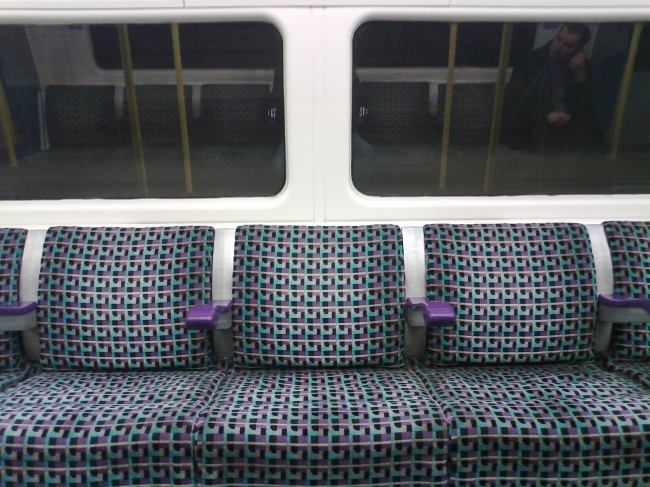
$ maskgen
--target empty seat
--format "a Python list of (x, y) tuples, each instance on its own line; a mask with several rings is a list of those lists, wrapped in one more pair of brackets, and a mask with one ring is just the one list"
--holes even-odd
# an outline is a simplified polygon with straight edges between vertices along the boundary
[(65, 484), (70, 485), (194, 485), (192, 430), (199, 413), (214, 395), (225, 371), (213, 368), (211, 335), (203, 331), (187, 331), (183, 325), (189, 307), (211, 301), (212, 263), (214, 230), (204, 227), (125, 228), (89, 228), (63, 227), (49, 229), (45, 239), (39, 284), (37, 315), (43, 373), (0, 393), (0, 469), (7, 485)]
[(435, 369), (423, 366), (417, 369), (432, 396), (441, 404), (449, 430), (449, 475), (452, 485), (507, 485), (528, 486), (551, 485), (640, 485), (650, 474), (650, 407), (647, 390), (629, 379), (601, 369), (591, 363), (596, 298), (594, 266), (587, 229), (577, 224), (426, 225), (425, 232), (427, 263), (427, 295), (433, 301), (444, 301), (456, 307), (457, 324), (427, 330), (427, 360)]
[(424, 82), (417, 83), (411, 82), (360, 82), (358, 88), (360, 109), (363, 113), (354, 115), (362, 115), (362, 121), (359, 129), (362, 136), (373, 142), (411, 142), (426, 139), (429, 129), (429, 84)]
[(196, 447), (200, 485), (446, 485), (446, 427), (437, 404), (427, 398), (426, 391), (410, 368), (403, 368), (403, 256), (401, 230), (391, 225), (342, 227), (269, 226), (242, 226), (236, 231), (233, 285), (233, 327), (235, 368), (197, 428)]
[[(650, 222), (604, 222), (604, 227), (611, 253), (614, 275), (614, 292), (624, 298), (650, 300)], [(646, 385), (650, 386), (650, 322), (632, 321), (614, 324), (608, 366), (612, 369), (634, 378)]]
[[(496, 83), (459, 83), (453, 85), (453, 90), (450, 126), (450, 142), (469, 143), (488, 143), (490, 135), (496, 87)], [(446, 84), (439, 84), (438, 91), (439, 108), (438, 113), (442, 122), (446, 101)]]
[[(0, 233), (0, 307), (6, 307), (18, 301), (19, 297), (19, 278), (24, 247), (27, 234), (27, 230), (19, 229), (1, 228)], [(22, 345), (21, 335), (20, 331), (0, 331), (0, 391), (29, 375), (33, 371), (26, 361)]]

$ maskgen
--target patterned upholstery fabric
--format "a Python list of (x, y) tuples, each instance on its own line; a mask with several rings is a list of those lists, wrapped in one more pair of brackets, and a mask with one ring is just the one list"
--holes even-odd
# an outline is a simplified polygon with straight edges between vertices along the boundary
[[(450, 137), (450, 142), (485, 143), (489, 141), (496, 87), (495, 83), (461, 83), (453, 85)], [(442, 121), (445, 108), (446, 98), (446, 84), (439, 84), (438, 89), (438, 115)]]
[(235, 239), (233, 290), (234, 307), (233, 312), (234, 361), (236, 365), (259, 366), (357, 366), (374, 365), (393, 366), (402, 364), (403, 333), (402, 306), (404, 290), (402, 236), (398, 227), (390, 225), (346, 227), (269, 226), (259, 225), (238, 227)]
[[(28, 230), (0, 228), (0, 308), (19, 300), (19, 278), (24, 245)], [(4, 381), (8, 384), (13, 382), (12, 377), (16, 376), (20, 377), (25, 366), (25, 361), (23, 356), (20, 332), (0, 332), (0, 390)], [(16, 371), (16, 374), (4, 375), (7, 371)]]
[(359, 84), (360, 95), (367, 113), (363, 118), (362, 135), (372, 141), (411, 141), (420, 140), (426, 137), (429, 120), (429, 83), (383, 82), (363, 82)]
[[(605, 222), (604, 226), (612, 257), (614, 277), (614, 289), (615, 293), (641, 298), (650, 298), (650, 222)], [(621, 360), (646, 360), (650, 358), (650, 323), (616, 323), (613, 329), (611, 352), (614, 358)]]
[(105, 486), (156, 485), (194, 485), (192, 430), (203, 407), (211, 400), (224, 376), (224, 370), (214, 371), (196, 371), (119, 373), (67, 372), (45, 373), (27, 380), (0, 394), (0, 467), (3, 485), (39, 486), (46, 485)]
[(410, 369), (286, 369), (234, 370), (232, 376), (224, 383), (221, 394), (205, 418), (200, 420), (196, 438), (200, 485), (319, 485), (446, 486), (447, 430), (436, 404), (426, 399), (427, 392)]
[(116, 141), (116, 132), (110, 127), (116, 123), (115, 98), (115, 86), (75, 86), (53, 85), (45, 89), (46, 121), (49, 141), (52, 147), (106, 146)]
[(608, 370), (621, 374), (640, 383), (646, 387), (650, 387), (650, 362), (635, 362), (615, 360), (610, 357), (605, 357), (605, 364)]
[[(137, 85), (136, 90), (136, 96), (142, 139), (144, 143), (163, 144), (181, 144), (181, 131), (177, 90), (176, 85)], [(191, 114), (192, 105), (191, 94), (191, 87), (185, 85), (184, 90), (186, 114), (188, 123), (192, 121)], [(127, 100), (125, 95), (123, 111), (125, 119), (125, 126), (130, 135), (130, 121)]]
[(245, 85), (237, 84), (227, 85), (202, 85), (201, 94), (202, 103), (200, 123), (203, 142), (208, 143), (223, 142), (246, 143), (267, 141), (273, 132), (269, 112), (275, 108), (277, 125), (282, 126), (282, 115), (283, 107), (282, 98), (271, 96), (268, 85)]
[(471, 225), (425, 225), (425, 236), (427, 259), (427, 294), (430, 299), (452, 303), (457, 315), (457, 326), (428, 330), (427, 359), (430, 364), (486, 364), (591, 360), (593, 356), (592, 348), (596, 298), (594, 265), (587, 230), (579, 224), (555, 224)]
[(599, 486), (612, 485), (645, 486), (650, 475), (650, 405), (646, 389), (630, 380), (602, 370), (591, 364), (547, 364), (541, 365), (466, 367), (442, 369), (420, 369), (419, 373), (433, 397), (441, 403), (445, 420), (449, 427), (449, 470), (450, 484), (457, 486), (494, 485), (529, 487), (544, 485)]
[(214, 231), (206, 227), (112, 228), (56, 227), (48, 230), (44, 246), (39, 285), (37, 316), (41, 348), (41, 364), (44, 370), (89, 369), (155, 369), (205, 367), (211, 364), (212, 339), (207, 332), (187, 331), (182, 324), (188, 308), (195, 304), (207, 303), (211, 298), (211, 278)]

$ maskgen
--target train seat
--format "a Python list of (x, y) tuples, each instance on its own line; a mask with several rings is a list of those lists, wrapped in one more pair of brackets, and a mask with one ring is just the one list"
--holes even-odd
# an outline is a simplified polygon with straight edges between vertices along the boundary
[[(496, 88), (496, 83), (454, 83), (453, 88), (450, 127), (450, 143), (480, 143), (485, 144), (489, 142)], [(438, 98), (439, 102), (438, 115), (442, 124), (446, 98), (446, 84), (439, 84), (438, 89)]]
[[(0, 233), (0, 329), (2, 329), (3, 319), (10, 306), (19, 302), (19, 278), (23, 251), (27, 233), (25, 229), (1, 228)], [(0, 391), (31, 375), (34, 371), (33, 367), (27, 361), (23, 350), (21, 332), (15, 331), (0, 331)]]
[[(601, 319), (607, 311), (610, 315), (606, 321), (614, 321), (612, 339), (607, 364), (609, 368), (641, 382), (650, 387), (650, 222), (604, 222), (604, 227), (611, 253), (614, 276), (614, 297), (599, 296)], [(623, 322), (615, 322), (618, 317)], [(613, 297), (617, 302), (611, 302)]]
[(593, 362), (593, 337), (596, 307), (595, 270), (588, 234), (581, 224), (425, 225), (427, 297), (433, 302), (443, 301), (455, 307), (456, 324), (444, 323), (427, 329), (427, 366), (420, 364), (416, 370), (442, 408), (449, 427), (449, 475), (452, 485), (633, 485), (650, 474), (650, 408), (647, 389), (632, 380), (598, 367)]
[(42, 373), (0, 393), (0, 471), (4, 472), (2, 482), (18, 485), (135, 485), (194, 485), (192, 429), (200, 410), (213, 396), (226, 371), (213, 365), (211, 333), (185, 330), (184, 321), (189, 307), (211, 301), (214, 230), (209, 227), (105, 228), (55, 227), (46, 232), (38, 289), (37, 312)]
[(437, 404), (427, 398), (426, 390), (402, 357), (404, 327), (402, 301), (404, 296), (403, 249), (400, 229), (392, 225), (342, 227), (251, 225), (236, 230), (233, 282), (233, 316), (234, 368), (217, 397), (196, 426), (196, 446), (200, 485), (446, 485), (447, 429)]
[(201, 87), (200, 114), (195, 118), (193, 136), (190, 146), (193, 172), (197, 191), (218, 191), (221, 196), (268, 196), (276, 194), (282, 189), (285, 179), (285, 154), (283, 108), (282, 98), (273, 91), (269, 91), (269, 85), (245, 84), (206, 84)]

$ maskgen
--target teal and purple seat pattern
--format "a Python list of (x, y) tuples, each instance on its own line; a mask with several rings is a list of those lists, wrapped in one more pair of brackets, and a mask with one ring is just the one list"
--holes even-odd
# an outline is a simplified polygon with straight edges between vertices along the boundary
[(204, 420), (200, 420), (196, 438), (200, 485), (229, 485), (302, 486), (347, 485), (429, 487), (446, 485), (447, 428), (437, 404), (427, 399), (427, 392), (410, 369), (360, 368), (349, 369), (279, 368), (260, 369), (234, 369), (232, 375), (224, 382), (221, 393)]
[(438, 224), (424, 227), (427, 262), (427, 295), (431, 300), (450, 303), (456, 308), (457, 321), (455, 326), (428, 330), (427, 360), (429, 364), (469, 364), (534, 363), (564, 361), (583, 361), (592, 359), (593, 327), (596, 300), (595, 287), (595, 271), (587, 230), (579, 224), (528, 224), (460, 225)]
[(195, 485), (195, 458), (192, 437), (198, 417), (217, 393), (227, 369), (207, 369), (211, 362), (211, 337), (204, 333), (187, 332), (182, 325), (190, 305), (207, 303), (211, 298), (214, 229), (190, 226), (150, 228), (51, 228), (46, 234), (40, 276), (37, 319), (39, 325), (43, 373), (19, 383), (0, 394), (0, 470), (4, 486), (70, 485), (74, 486)]
[(259, 225), (238, 227), (235, 239), (233, 290), (234, 306), (233, 311), (234, 365), (258, 366), (395, 366), (403, 364), (402, 354), (404, 329), (402, 304), (404, 283), (402, 237), (398, 227), (390, 225), (347, 227), (272, 226)]
[[(634, 298), (650, 298), (650, 222), (605, 222), (604, 227), (611, 253), (614, 277), (614, 292), (623, 295)], [(610, 352), (613, 358), (617, 360), (642, 361), (650, 359), (650, 323), (616, 323), (613, 328), (611, 348)]]
[[(27, 234), (27, 230), (22, 229), (0, 228), (0, 307), (9, 305), (19, 300), (19, 278), (24, 247)], [(21, 333), (16, 331), (0, 332), (0, 390), (13, 384), (25, 376), (27, 372), (27, 366), (23, 351)]]
[(532, 487), (544, 485), (589, 486), (644, 486), (650, 476), (650, 406), (648, 390), (631, 380), (603, 370), (593, 364), (528, 364), (515, 366), (467, 366), (433, 370), (422, 367), (417, 370), (431, 394), (441, 405), (445, 422), (449, 428), (449, 483), (457, 487), (478, 485)]
[(202, 409), (215, 395), (224, 376), (224, 370), (203, 371), (128, 372), (64, 372), (44, 373), (20, 383), (0, 395), (0, 470), (2, 474), (2, 486), (123, 486), (144, 485), (195, 486), (192, 433)]
[(184, 318), (189, 307), (196, 304), (206, 304), (211, 298), (212, 262), (214, 230), (206, 227), (105, 228), (57, 227), (48, 230), (44, 246), (39, 285), (37, 317), (41, 349), (41, 364), (44, 370), (102, 369), (106, 370), (194, 368), (211, 366), (212, 338), (205, 331), (189, 331), (184, 328)]

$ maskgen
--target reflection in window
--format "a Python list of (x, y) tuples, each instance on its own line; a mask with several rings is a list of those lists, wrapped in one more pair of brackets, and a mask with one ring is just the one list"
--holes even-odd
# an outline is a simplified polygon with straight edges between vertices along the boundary
[[(353, 45), (352, 176), (355, 187), (365, 194), (383, 196), (649, 193), (650, 187), (650, 107), (650, 28), (641, 23), (576, 24), (554, 23), (465, 23), (372, 21), (358, 27)], [(452, 91), (448, 92), (448, 78), (452, 78)]]
[[(284, 187), (285, 172), (282, 40), (275, 26), (262, 23), (220, 23), (214, 24), (181, 24), (175, 41), (170, 24), (118, 26), (100, 25), (0, 26), (0, 70), (9, 110), (1, 110), (3, 134), (11, 132), (11, 139), (2, 138), (0, 149), (0, 199), (272, 196)], [(180, 56), (173, 55), (175, 42)]]

